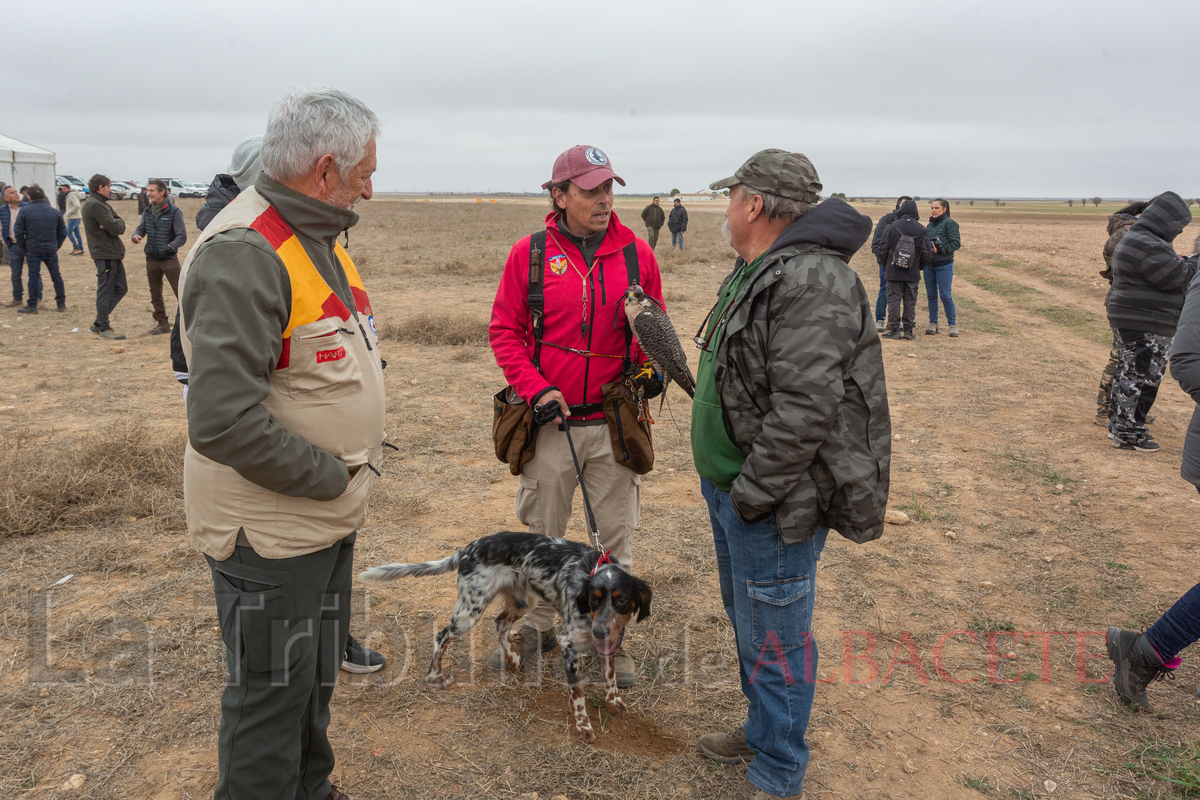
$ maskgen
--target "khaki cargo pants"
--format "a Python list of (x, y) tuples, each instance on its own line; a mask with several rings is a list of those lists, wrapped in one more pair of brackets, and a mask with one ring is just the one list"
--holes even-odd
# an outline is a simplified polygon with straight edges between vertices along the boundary
[[(640, 519), (640, 476), (615, 462), (608, 425), (601, 419), (598, 423), (576, 423), (571, 426), (571, 435), (580, 463), (602, 545), (623, 568), (632, 573), (632, 533)], [(534, 458), (523, 468), (516, 499), (516, 516), (533, 532), (564, 538), (578, 484), (566, 433), (557, 426), (547, 425), (538, 431)], [(550, 631), (555, 623), (556, 609), (535, 599), (525, 617), (525, 623), (544, 633)], [(587, 528), (586, 511), (580, 510)]]

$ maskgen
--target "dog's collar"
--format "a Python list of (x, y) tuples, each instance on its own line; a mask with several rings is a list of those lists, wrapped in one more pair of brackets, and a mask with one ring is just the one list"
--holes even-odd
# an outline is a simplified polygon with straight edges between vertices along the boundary
[(605, 564), (616, 564), (610, 557), (611, 549), (603, 553), (591, 571), (589, 575), (594, 576), (600, 567)]

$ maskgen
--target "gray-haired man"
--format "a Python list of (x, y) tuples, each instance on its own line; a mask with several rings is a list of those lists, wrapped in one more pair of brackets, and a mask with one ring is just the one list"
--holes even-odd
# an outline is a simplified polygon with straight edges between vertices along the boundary
[(345, 798), (328, 780), (335, 760), (327, 734), (330, 701), (347, 639), (355, 534), (364, 516), (383, 448), (385, 401), (377, 336), (367, 293), (350, 258), (335, 242), (338, 233), (359, 221), (352, 205), (371, 196), (379, 120), (360, 100), (333, 88), (307, 87), (290, 92), (271, 112), (262, 144), (263, 174), (208, 224), (183, 265), (180, 278), (182, 342), (189, 370), (189, 443), (185, 453), (184, 489), (189, 538), (205, 555), (212, 573), (229, 674), (222, 700), (216, 797)]
[(830, 528), (859, 543), (881, 536), (889, 479), (890, 426), (880, 345), (867, 292), (848, 262), (870, 235), (872, 222), (837, 197), (819, 203), (820, 181), (805, 155), (766, 149), (752, 156), (732, 177), (712, 184), (711, 189), (731, 189), (725, 231), (739, 258), (722, 286), (702, 338), (692, 419), (692, 448), (713, 530), (722, 600), (734, 629), (743, 692), (749, 703), (747, 719), (741, 730), (702, 736), (699, 749), (721, 763), (752, 762), (734, 799), (799, 798), (809, 757), (805, 735), (814, 696), (817, 655), (811, 628), (817, 562)]

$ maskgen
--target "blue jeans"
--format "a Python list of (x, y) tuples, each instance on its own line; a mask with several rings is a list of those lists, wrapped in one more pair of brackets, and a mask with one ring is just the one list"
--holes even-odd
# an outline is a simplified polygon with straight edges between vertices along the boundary
[(42, 298), (42, 283), (40, 273), (40, 264), (44, 262), (54, 287), (56, 304), (61, 307), (65, 305), (65, 288), (60, 272), (57, 254), (46, 256), (29, 253), (25, 257), (28, 268), (28, 305), (37, 306)]
[(875, 317), (877, 321), (882, 321), (885, 319), (887, 307), (887, 293), (886, 266), (883, 264), (879, 264), (880, 287), (875, 307)]
[(20, 301), (24, 293), (22, 281), (22, 271), (24, 264), (24, 253), (20, 246), (15, 243), (8, 245), (8, 252), (10, 264), (13, 296), (14, 301)]
[(1185, 648), (1200, 639), (1200, 584), (1194, 586), (1173, 604), (1169, 610), (1146, 631), (1146, 636), (1164, 661), (1174, 658)]
[(79, 231), (81, 220), (79, 219), (66, 220), (66, 231), (68, 239), (71, 243), (74, 250), (83, 250), (82, 238)]
[(675, 232), (674, 230), (671, 234), (672, 240), (671, 245), (673, 249), (676, 245), (676, 242), (678, 242), (678, 246), (681, 251), (683, 250), (683, 231)]
[(924, 279), (926, 285), (929, 309), (929, 319), (932, 324), (938, 324), (938, 296), (945, 307), (946, 320), (949, 325), (956, 325), (956, 309), (951, 295), (953, 276), (953, 261), (945, 264), (937, 265), (929, 265), (924, 268)]
[(815, 590), (815, 570), (829, 530), (820, 527), (814, 537), (805, 543), (787, 545), (782, 542), (774, 517), (752, 524), (742, 521), (733, 510), (729, 493), (717, 489), (710, 479), (701, 478), (701, 489), (709, 510), (715, 544), (722, 601), (735, 632), (742, 690), (750, 706), (744, 727), (747, 745), (756, 753), (746, 776), (757, 788), (779, 796), (800, 795), (809, 757), (805, 735), (813, 702), (817, 669), (817, 646), (810, 632)]

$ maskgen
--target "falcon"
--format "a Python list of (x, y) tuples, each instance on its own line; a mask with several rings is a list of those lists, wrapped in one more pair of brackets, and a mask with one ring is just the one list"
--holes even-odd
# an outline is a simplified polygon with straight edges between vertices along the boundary
[(678, 336), (667, 314), (657, 301), (647, 296), (640, 285), (629, 286), (625, 293), (624, 308), (630, 326), (642, 350), (646, 353), (655, 369), (663, 376), (664, 390), (670, 381), (675, 381), (689, 396), (694, 398), (695, 382)]

